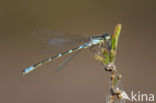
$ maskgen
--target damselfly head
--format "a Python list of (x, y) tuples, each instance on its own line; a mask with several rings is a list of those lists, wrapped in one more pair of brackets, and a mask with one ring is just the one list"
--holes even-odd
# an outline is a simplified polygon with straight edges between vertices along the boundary
[(102, 39), (103, 37), (106, 41), (107, 40), (111, 39), (111, 35), (109, 33), (105, 33), (102, 35)]

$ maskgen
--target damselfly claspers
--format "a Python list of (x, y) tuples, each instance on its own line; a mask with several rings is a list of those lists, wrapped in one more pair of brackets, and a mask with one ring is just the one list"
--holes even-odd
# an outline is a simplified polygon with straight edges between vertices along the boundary
[[(58, 55), (50, 57), (44, 60), (40, 61), (40, 62), (29, 67), (22, 71), (22, 73), (23, 75), (28, 73), (42, 65), (53, 60), (61, 57), (65, 55), (66, 54), (72, 53), (74, 52), (78, 52), (83, 49), (87, 48), (91, 48), (95, 46), (99, 45), (99, 48), (102, 44), (106, 43), (109, 50), (111, 48), (111, 44), (109, 47), (109, 45), (111, 42), (111, 38), (112, 36), (108, 33), (103, 33), (102, 35), (98, 36), (91, 36), (88, 40), (88, 41), (77, 47), (66, 51), (58, 54)], [(57, 42), (60, 42), (56, 40), (58, 39), (52, 39), (51, 42), (56, 42), (57, 45)], [(61, 41), (62, 43), (62, 40)]]

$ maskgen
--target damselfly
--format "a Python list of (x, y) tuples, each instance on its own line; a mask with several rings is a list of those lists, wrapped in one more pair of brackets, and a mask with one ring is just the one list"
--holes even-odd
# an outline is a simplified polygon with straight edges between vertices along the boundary
[[(67, 54), (69, 54), (75, 52), (74, 56), (75, 55), (83, 49), (89, 48), (92, 52), (96, 53), (92, 48), (96, 46), (99, 48), (102, 48), (100, 47), (105, 45), (107, 47), (102, 47), (107, 49), (110, 50), (111, 50), (111, 45), (112, 35), (108, 33), (104, 33), (98, 36), (94, 36), (88, 37), (86, 40), (86, 36), (84, 40), (82, 39), (81, 41), (85, 42), (81, 45), (79, 45), (79, 46), (69, 50), (67, 50), (64, 52), (58, 54), (58, 55), (50, 57), (44, 60), (40, 61), (40, 62), (33, 65), (29, 67), (22, 71), (22, 73), (23, 75), (28, 73), (42, 65), (49, 62), (61, 57)], [(57, 32), (56, 36), (55, 34), (51, 39), (47, 39), (49, 40), (49, 43), (54, 44), (57, 46), (59, 46), (68, 41), (70, 41), (70, 45), (72, 43), (74, 43), (77, 41), (73, 39), (69, 36), (69, 38), (65, 36), (57, 36), (60, 35), (60, 32)], [(60, 68), (66, 63), (67, 62), (63, 63), (60, 67)], [(48, 38), (41, 37), (41, 39), (46, 39)], [(68, 60), (69, 61), (71, 58), (68, 59)]]

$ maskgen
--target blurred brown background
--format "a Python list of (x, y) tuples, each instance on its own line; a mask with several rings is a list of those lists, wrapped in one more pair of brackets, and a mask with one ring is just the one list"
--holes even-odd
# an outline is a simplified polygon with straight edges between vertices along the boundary
[(47, 64), (32, 72), (24, 76), (21, 75), (21, 71), (27, 67), (44, 59), (50, 56), (56, 55), (52, 53), (41, 53), (41, 49), (46, 43), (33, 37), (32, 34), (35, 29), (43, 28), (57, 31), (73, 33), (83, 33), (91, 35), (97, 34), (103, 32), (113, 33), (116, 24), (121, 23), (123, 27), (121, 33), (116, 60), (116, 65), (119, 71), (123, 75), (122, 82), (122, 86), (129, 96), (131, 91), (145, 93), (151, 93), (155, 94), (156, 88), (155, 78), (156, 68), (155, 69), (156, 57), (155, 39), (156, 37), (156, 2), (153, 0), (113, 0), (115, 1), (97, 0), (49, 0), (1, 0), (0, 3), (0, 76), (0, 103), (67, 103), (104, 103), (107, 95), (108, 95), (108, 74), (104, 72), (103, 67), (100, 63), (93, 59), (92, 54), (87, 50), (82, 51), (75, 59), (63, 68), (60, 72), (56, 72), (56, 68), (67, 56), (63, 57), (63, 58)]

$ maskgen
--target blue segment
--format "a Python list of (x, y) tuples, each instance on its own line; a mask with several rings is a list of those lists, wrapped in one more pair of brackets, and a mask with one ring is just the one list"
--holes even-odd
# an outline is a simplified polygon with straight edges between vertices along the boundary
[(82, 45), (78, 47), (80, 48), (78, 49), (81, 49), (85, 46)]
[(34, 69), (34, 66), (32, 66), (30, 67), (25, 69), (22, 73), (23, 74), (24, 74), (28, 73)]
[(73, 50), (69, 50), (69, 53), (73, 52), (71, 51)]
[(79, 45), (79, 49), (85, 48), (84, 47), (89, 45), (89, 43), (86, 43), (84, 44), (80, 46)]
[(87, 46), (90, 44), (88, 43), (83, 44), (86, 46)]
[(63, 55), (61, 54), (58, 55), (59, 57)]

